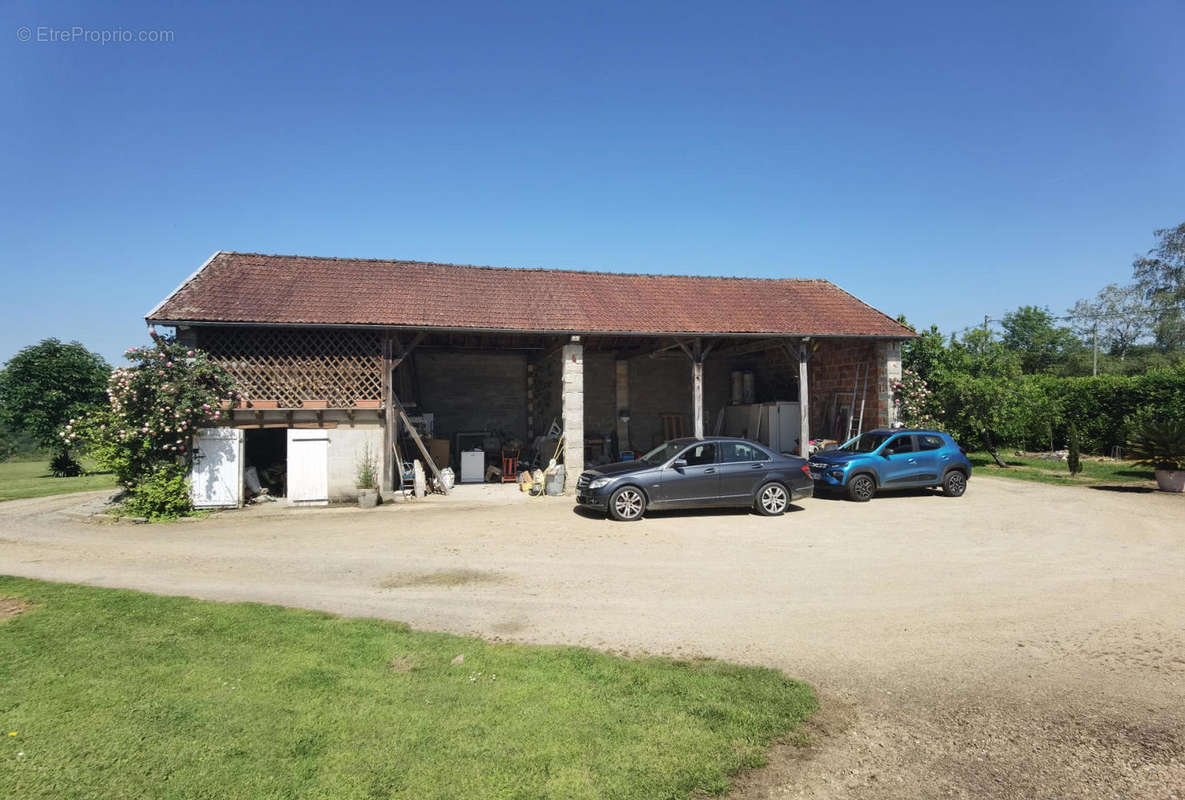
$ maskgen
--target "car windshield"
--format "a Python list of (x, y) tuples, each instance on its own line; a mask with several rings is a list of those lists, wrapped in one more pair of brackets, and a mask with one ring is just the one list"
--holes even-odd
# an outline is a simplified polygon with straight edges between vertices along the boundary
[(878, 449), (891, 434), (883, 433), (867, 433), (850, 440), (839, 447), (838, 450), (846, 452), (861, 453), (870, 453)]
[(687, 440), (681, 443), (673, 442), (667, 442), (653, 449), (642, 456), (639, 460), (654, 464), (659, 464), (664, 463), (679, 453), (683, 448), (687, 446)]

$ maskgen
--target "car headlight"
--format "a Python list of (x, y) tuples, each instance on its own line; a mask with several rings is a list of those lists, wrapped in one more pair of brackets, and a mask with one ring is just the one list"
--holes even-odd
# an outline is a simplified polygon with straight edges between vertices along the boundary
[(607, 477), (602, 477), (593, 480), (588, 487), (591, 490), (599, 489), (609, 484), (612, 479)]

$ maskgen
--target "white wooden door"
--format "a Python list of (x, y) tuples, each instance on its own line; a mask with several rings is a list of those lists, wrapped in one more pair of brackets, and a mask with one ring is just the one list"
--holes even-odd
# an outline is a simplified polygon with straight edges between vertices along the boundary
[(236, 507), (241, 505), (243, 493), (243, 431), (235, 428), (201, 428), (195, 437), (193, 459), (190, 473), (191, 495), (195, 508)]
[(287, 486), (288, 498), (291, 503), (301, 505), (328, 505), (328, 429), (287, 429)]

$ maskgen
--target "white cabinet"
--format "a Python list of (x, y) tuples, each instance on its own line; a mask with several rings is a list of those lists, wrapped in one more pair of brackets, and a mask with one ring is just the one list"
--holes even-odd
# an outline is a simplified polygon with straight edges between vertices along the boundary
[(323, 429), (301, 429), (289, 428), (287, 432), (287, 494), (290, 503), (297, 505), (327, 505), (329, 500), (328, 475), (329, 430)]
[(725, 408), (724, 435), (743, 437), (763, 444), (776, 452), (798, 453), (798, 440), (801, 428), (800, 404), (796, 402), (779, 401), (770, 403), (729, 405)]
[(190, 473), (191, 495), (195, 508), (212, 508), (235, 507), (241, 505), (243, 494), (243, 431), (235, 428), (201, 428), (195, 437), (193, 459)]

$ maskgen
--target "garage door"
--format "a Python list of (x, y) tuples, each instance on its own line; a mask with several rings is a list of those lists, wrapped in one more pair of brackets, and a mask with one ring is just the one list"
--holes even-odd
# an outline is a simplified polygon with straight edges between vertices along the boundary
[(299, 505), (328, 505), (328, 431), (321, 429), (287, 429), (287, 489), (289, 502)]

